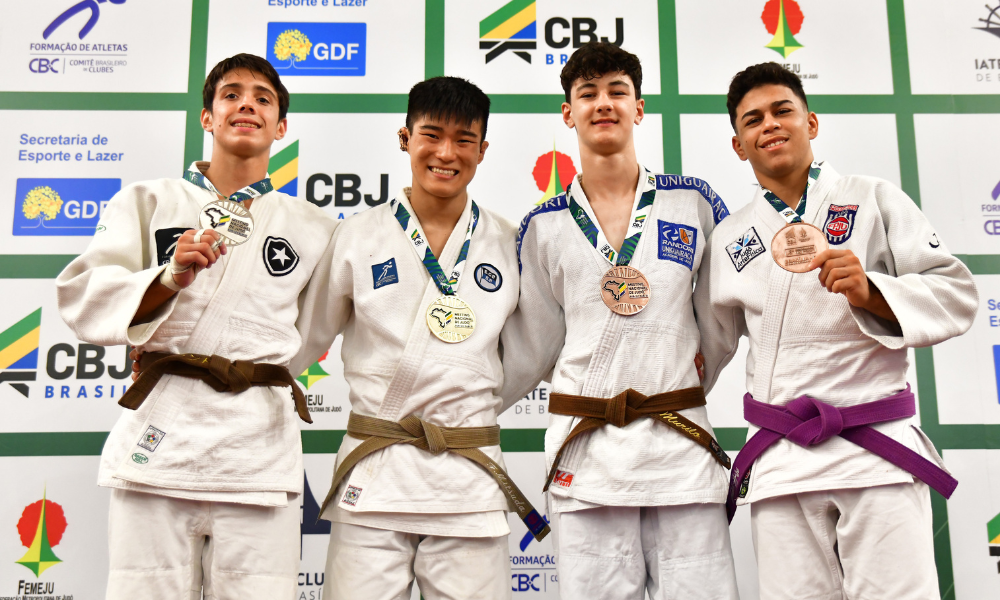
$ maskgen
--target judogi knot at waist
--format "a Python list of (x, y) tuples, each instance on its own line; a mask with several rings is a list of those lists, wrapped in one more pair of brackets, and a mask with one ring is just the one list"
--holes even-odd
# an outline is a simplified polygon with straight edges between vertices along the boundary
[(746, 495), (749, 484), (751, 466), (767, 449), (781, 439), (787, 439), (802, 447), (817, 446), (835, 436), (839, 436), (879, 456), (923, 481), (947, 498), (951, 496), (958, 483), (950, 474), (906, 446), (869, 426), (873, 424), (907, 418), (916, 415), (915, 398), (908, 385), (906, 390), (879, 400), (849, 407), (839, 408), (805, 395), (796, 398), (784, 406), (772, 405), (756, 401), (748, 392), (744, 397), (744, 415), (746, 420), (760, 429), (744, 446), (738, 455), (731, 473), (727, 511), (730, 522), (735, 514), (737, 498)]
[(605, 425), (611, 425), (621, 428), (641, 418), (653, 418), (671, 427), (708, 450), (720, 465), (729, 469), (730, 459), (710, 433), (676, 411), (705, 405), (706, 401), (703, 388), (699, 386), (647, 396), (630, 388), (609, 399), (554, 393), (550, 394), (549, 412), (569, 416), (582, 417), (581, 421), (570, 431), (557, 452), (543, 489), (547, 490), (553, 479), (563, 453), (570, 441), (582, 434)]
[(511, 510), (516, 512), (537, 540), (542, 539), (551, 531), (546, 522), (527, 500), (501, 466), (478, 448), (500, 445), (500, 429), (498, 425), (482, 427), (443, 427), (411, 415), (397, 422), (366, 416), (351, 412), (348, 420), (347, 435), (364, 441), (346, 456), (334, 475), (330, 490), (320, 510), (320, 514), (324, 512), (336, 493), (340, 482), (357, 463), (367, 456), (395, 444), (409, 444), (435, 455), (448, 451), (464, 456), (483, 467), (495, 480), (504, 494)]
[(287, 368), (279, 365), (239, 360), (233, 361), (217, 355), (177, 354), (151, 352), (142, 354), (139, 361), (140, 375), (119, 401), (119, 405), (132, 410), (138, 409), (163, 375), (169, 374), (202, 380), (216, 391), (240, 393), (254, 386), (290, 387), (297, 414), (305, 422), (312, 423), (304, 397)]

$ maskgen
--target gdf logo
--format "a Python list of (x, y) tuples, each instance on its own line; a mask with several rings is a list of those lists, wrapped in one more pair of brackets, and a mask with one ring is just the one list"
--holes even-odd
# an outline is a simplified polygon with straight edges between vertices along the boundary
[(60, 59), (56, 58), (51, 60), (47, 58), (34, 58), (29, 63), (29, 70), (34, 73), (56, 73), (60, 72), (56, 68), (56, 63), (58, 63)]
[(529, 575), (525, 573), (519, 573), (515, 574), (512, 574), (512, 586), (511, 591), (517, 592), (534, 591), (541, 591), (541, 589), (536, 585), (539, 574)]

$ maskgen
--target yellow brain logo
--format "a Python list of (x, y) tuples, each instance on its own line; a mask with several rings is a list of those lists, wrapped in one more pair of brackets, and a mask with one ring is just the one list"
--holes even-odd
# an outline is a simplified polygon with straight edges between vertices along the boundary
[(299, 62), (304, 61), (308, 56), (313, 44), (306, 35), (296, 29), (283, 31), (276, 39), (274, 50), (276, 58), (281, 61), (292, 59)]
[(45, 220), (51, 220), (56, 218), (60, 211), (63, 202), (58, 193), (48, 186), (38, 186), (29, 191), (24, 200), (22, 206), (22, 211), (26, 218), (33, 219), (43, 216)]

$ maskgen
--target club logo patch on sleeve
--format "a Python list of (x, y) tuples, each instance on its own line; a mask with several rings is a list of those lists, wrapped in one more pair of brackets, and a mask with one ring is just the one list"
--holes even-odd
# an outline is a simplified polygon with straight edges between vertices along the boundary
[(675, 262), (692, 270), (696, 251), (698, 230), (688, 225), (674, 223), (658, 220), (659, 232), (659, 238), (658, 258)]
[(356, 506), (360, 496), (362, 489), (354, 486), (348, 486), (342, 499), (342, 503), (347, 504), (351, 506)]
[(553, 483), (564, 488), (568, 488), (572, 485), (574, 474), (570, 472), (557, 469), (553, 479)]
[(828, 210), (828, 215), (822, 228), (830, 245), (839, 245), (847, 241), (850, 237), (852, 233), (856, 215), (860, 205), (839, 205), (831, 204)]
[(165, 436), (165, 432), (162, 431), (150, 425), (142, 436), (138, 443), (139, 446), (153, 453)]
[(382, 263), (372, 265), (373, 283), (373, 289), (378, 289), (384, 286), (397, 283), (399, 281), (396, 263), (394, 257)]
[(268, 271), (272, 276), (279, 277), (287, 275), (293, 271), (299, 262), (299, 257), (288, 241), (283, 238), (268, 236), (263, 247), (263, 256), (265, 265)]
[(494, 292), (500, 289), (503, 283), (503, 279), (499, 270), (491, 264), (485, 263), (481, 263), (476, 268), (474, 272), (474, 278), (479, 287), (485, 291), (490, 292)]
[(726, 249), (738, 273), (751, 261), (758, 256), (764, 253), (765, 249), (754, 227), (751, 227), (735, 241), (726, 246)]
[(179, 237), (190, 228), (176, 227), (157, 230), (154, 234), (157, 256), (157, 266), (163, 266), (169, 262), (176, 248)]

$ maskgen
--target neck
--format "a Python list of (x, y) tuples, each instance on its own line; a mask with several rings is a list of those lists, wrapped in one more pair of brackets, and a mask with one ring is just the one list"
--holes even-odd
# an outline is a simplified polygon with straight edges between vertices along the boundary
[(630, 144), (625, 151), (607, 155), (602, 155), (581, 147), (581, 163), (587, 200), (592, 203), (627, 201), (630, 205), (633, 201), (638, 183), (639, 167), (633, 145)]
[(439, 230), (443, 229), (450, 231), (455, 227), (463, 212), (467, 202), (468, 194), (465, 188), (459, 194), (449, 197), (441, 197), (433, 195), (413, 182), (409, 199), (410, 204), (426, 234), (428, 228)]
[(203, 174), (209, 179), (219, 192), (227, 197), (242, 188), (261, 180), (266, 176), (269, 158), (266, 152), (258, 156), (242, 157), (225, 152), (216, 147), (213, 151), (213, 157), (207, 172)]
[(779, 175), (769, 175), (755, 170), (755, 175), (759, 184), (772, 192), (788, 206), (792, 209), (796, 209), (803, 194), (807, 187), (809, 171), (812, 163), (812, 156), (804, 166), (796, 168), (788, 173)]

